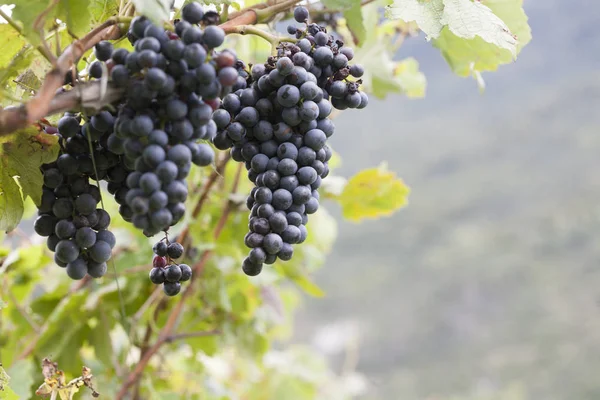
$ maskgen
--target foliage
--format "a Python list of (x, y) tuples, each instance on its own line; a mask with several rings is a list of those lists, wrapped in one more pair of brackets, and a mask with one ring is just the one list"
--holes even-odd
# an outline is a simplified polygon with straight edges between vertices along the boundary
[[(250, 186), (243, 183), (233, 192), (236, 169), (229, 163), (197, 219), (190, 217), (170, 234), (175, 235), (189, 225), (194, 251), (185, 262), (191, 265), (206, 261), (194, 295), (185, 301), (185, 311), (177, 322), (178, 330), (163, 339), (165, 344), (147, 365), (139, 389), (148, 399), (202, 398), (211, 399), (235, 398), (342, 399), (353, 395), (343, 378), (330, 371), (324, 359), (305, 348), (291, 346), (277, 351), (273, 343), (286, 342), (293, 328), (291, 316), (301, 300), (300, 292), (320, 298), (325, 292), (311, 280), (311, 274), (323, 264), (337, 234), (336, 221), (323, 209), (310, 218), (309, 237), (290, 263), (280, 263), (252, 280), (241, 274), (238, 267), (245, 254), (242, 232), (247, 228), (247, 213), (240, 203)], [(116, 251), (105, 279), (72, 284), (51, 260), (50, 253), (38, 239), (21, 241), (16, 249), (7, 242), (0, 252), (0, 359), (8, 368), (8, 375), (0, 366), (0, 399), (30, 399), (44, 379), (38, 361), (50, 355), (70, 377), (80, 376), (83, 365), (94, 371), (95, 388), (107, 398), (115, 398), (126, 377), (157, 339), (179, 300), (168, 300), (147, 280), (152, 242), (118, 216), (117, 205), (105, 195), (104, 207), (110, 212), (117, 237)], [(379, 21), (380, 2), (364, 6), (358, 0), (328, 0), (322, 5), (341, 14), (335, 28), (346, 41), (358, 44), (355, 61), (364, 65), (363, 87), (380, 99), (394, 93), (415, 97), (424, 96), (426, 81), (415, 58), (396, 59), (395, 54), (403, 40), (413, 35), (417, 26), (432, 37), (455, 72), (463, 76), (475, 71), (490, 70), (510, 60), (528, 42), (529, 29), (519, 1), (486, 1), (483, 6), (466, 1), (426, 2), (423, 17), (413, 18), (418, 7), (425, 6), (416, 0), (400, 20)], [(51, 64), (37, 52), (37, 47), (55, 43), (62, 48), (111, 16), (131, 16), (130, 2), (111, 0), (59, 0), (53, 7), (45, 0), (9, 0), (0, 4), (13, 4), (11, 24), (0, 24), (0, 98), (4, 107), (26, 98), (37, 88)], [(0, 138), (0, 229), (11, 232), (26, 215), (27, 200), (39, 203), (41, 191), (40, 165), (57, 157), (57, 142), (33, 127)], [(381, 167), (363, 170), (347, 180), (342, 177), (328, 176), (327, 198), (339, 204), (345, 217), (353, 221), (387, 216), (405, 205), (409, 190), (393, 172)], [(240, 57), (250, 62), (264, 60), (271, 49), (260, 37), (228, 37)], [(133, 0), (137, 10), (160, 22), (167, 21), (166, 0)], [(199, 202), (203, 186), (212, 170), (195, 168), (190, 174), (199, 187), (188, 200), (191, 207)], [(486, 24), (477, 31), (470, 25), (456, 25), (456, 13), (465, 10)], [(221, 232), (215, 233), (225, 205), (235, 205)], [(506, 32), (487, 33), (490, 26), (496, 29), (505, 25), (520, 39), (513, 44)], [(95, 58), (89, 51), (78, 65), (82, 69)], [(42, 383), (54, 390), (60, 380)], [(21, 228), (30, 233), (30, 221), (24, 221)], [(228, 2), (212, 2), (229, 11)], [(441, 13), (439, 17), (429, 9), (436, 4)], [(12, 81), (20, 75), (29, 86)], [(479, 32), (476, 37), (469, 37), (468, 32)]]
[(388, 16), (406, 21), (414, 21), (440, 51), (451, 67), (459, 76), (466, 76), (483, 71), (495, 71), (499, 65), (509, 63), (514, 60), (523, 47), (531, 40), (531, 31), (527, 22), (527, 17), (522, 7), (523, 0), (485, 0), (481, 1), (461, 0), (434, 0), (430, 1), (412, 0), (397, 0), (387, 8)]

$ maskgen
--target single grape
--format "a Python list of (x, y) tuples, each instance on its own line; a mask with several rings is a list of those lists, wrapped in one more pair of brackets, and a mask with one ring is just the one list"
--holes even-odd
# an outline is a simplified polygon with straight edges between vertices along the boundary
[(164, 241), (158, 241), (153, 247), (153, 252), (157, 255), (163, 257), (167, 255), (167, 251), (168, 247), (167, 243)]
[(159, 256), (158, 255), (153, 258), (153, 267), (156, 268), (163, 268), (167, 265), (167, 261), (165, 257)]
[(190, 280), (192, 276), (192, 270), (189, 265), (185, 264), (180, 264), (179, 266), (181, 270), (182, 274), (180, 281), (183, 282)]
[(108, 243), (101, 241), (96, 241), (96, 243), (89, 249), (88, 254), (91, 259), (96, 262), (101, 263), (108, 261), (110, 259), (112, 250), (110, 245)]
[(96, 234), (96, 240), (99, 240), (108, 243), (111, 248), (113, 248), (116, 244), (116, 239), (114, 235), (111, 231), (105, 230), (99, 230)]
[(65, 263), (69, 263), (77, 259), (80, 253), (79, 248), (74, 241), (70, 240), (60, 240), (56, 246), (55, 252), (56, 258)]
[(254, 262), (249, 258), (245, 258), (242, 264), (242, 269), (245, 274), (249, 276), (255, 276), (259, 274), (261, 272), (263, 264)]
[(198, 24), (202, 19), (204, 15), (204, 12), (200, 4), (193, 2), (187, 4), (182, 8), (181, 13), (182, 19), (192, 24)]
[(100, 263), (94, 262), (89, 262), (87, 268), (87, 273), (93, 278), (99, 278), (103, 277), (106, 273), (108, 269), (108, 265), (104, 262)]
[(175, 242), (168, 244), (167, 253), (167, 255), (172, 259), (176, 259), (180, 258), (183, 254), (184, 250), (183, 246), (179, 243)]
[(307, 8), (301, 6), (294, 8), (294, 18), (298, 23), (306, 22), (309, 16), (309, 12)]
[(166, 295), (169, 296), (174, 296), (178, 294), (180, 292), (181, 288), (181, 284), (178, 282), (165, 282), (163, 286), (163, 290)]
[(178, 264), (170, 264), (164, 271), (165, 280), (169, 282), (179, 282), (182, 277), (182, 271)]
[(66, 265), (66, 270), (67, 274), (71, 279), (75, 280), (79, 280), (83, 279), (88, 272), (88, 266), (85, 260), (81, 258), (77, 258)]
[(165, 282), (164, 270), (161, 268), (156, 268), (156, 267), (151, 269), (149, 276), (151, 282), (155, 284), (161, 284)]

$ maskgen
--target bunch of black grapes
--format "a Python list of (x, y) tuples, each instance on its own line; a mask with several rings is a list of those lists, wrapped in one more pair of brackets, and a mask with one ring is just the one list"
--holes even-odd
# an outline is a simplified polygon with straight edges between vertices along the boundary
[(273, 264), (277, 259), (290, 260), (293, 254), (293, 245), (304, 242), (307, 236), (308, 215), (316, 212), (319, 206), (319, 188), (323, 179), (329, 174), (328, 162), (333, 154), (326, 141), (334, 132), (334, 124), (328, 117), (333, 109), (364, 108), (368, 102), (366, 94), (359, 91), (361, 80), (352, 80), (363, 75), (363, 68), (359, 65), (348, 65), (354, 55), (353, 50), (328, 34), (324, 27), (308, 23), (308, 10), (302, 6), (294, 10), (295, 21), (305, 23), (306, 29), (299, 29), (292, 25), (287, 31), (300, 39), (296, 44), (284, 43), (279, 46), (277, 55), (269, 58), (266, 63), (252, 66), (245, 88), (241, 88), (223, 97), (221, 108), (212, 113), (218, 132), (212, 141), (216, 147), (223, 150), (231, 148), (232, 159), (245, 163), (249, 178), (255, 185), (247, 200), (247, 205), (250, 210), (249, 231), (244, 241), (251, 250), (242, 267), (247, 275), (259, 275), (264, 264)]
[(126, 89), (124, 102), (119, 105), (111, 151), (115, 154), (123, 156), (124, 164), (130, 172), (123, 186), (126, 190), (125, 199), (119, 210), (124, 219), (131, 222), (148, 236), (152, 236), (176, 224), (185, 214), (185, 202), (188, 195), (187, 177), (193, 164), (204, 167), (213, 163), (215, 154), (209, 144), (201, 142), (212, 139), (216, 133), (216, 126), (211, 117), (213, 110), (218, 107), (220, 97), (228, 92), (238, 82), (239, 74), (235, 67), (237, 60), (235, 54), (229, 50), (215, 51), (223, 42), (226, 33), (217, 26), (204, 24), (201, 29), (198, 23), (214, 22), (215, 18), (206, 18), (202, 9), (197, 3), (188, 3), (182, 11), (183, 20), (176, 20), (173, 33), (153, 24), (144, 17), (137, 17), (131, 22), (128, 37), (135, 49), (131, 52), (121, 48), (115, 50), (109, 42), (99, 43), (96, 47), (97, 64), (90, 66), (90, 75), (101, 79), (103, 68), (100, 62), (105, 62), (113, 85)]
[[(127, 170), (123, 165), (121, 157), (108, 150), (115, 117), (109, 112), (103, 111), (93, 117), (82, 125), (80, 115), (67, 113), (59, 120), (57, 132), (53, 129), (47, 133), (58, 133), (61, 150), (56, 161), (42, 166), (43, 178), (43, 187), (41, 203), (37, 210), (39, 215), (34, 224), (35, 231), (42, 236), (48, 237), (47, 246), (54, 254), (55, 263), (66, 269), (68, 276), (77, 280), (81, 279), (87, 274), (95, 278), (103, 277), (107, 270), (106, 262), (111, 258), (111, 251), (115, 244), (115, 237), (108, 229), (110, 222), (110, 215), (104, 210), (98, 207), (101, 197), (98, 181), (107, 180), (110, 188), (119, 187), (127, 178)], [(125, 191), (114, 191), (116, 197), (124, 201)], [(92, 184), (89, 180), (94, 180), (97, 184)]]
[(190, 280), (192, 276), (192, 269), (186, 264), (178, 264), (173, 261), (182, 257), (184, 251), (183, 246), (176, 242), (169, 243), (165, 238), (155, 244), (153, 248), (155, 255), (153, 259), (153, 267), (150, 272), (149, 276), (152, 283), (157, 284), (163, 284), (163, 291), (168, 296), (175, 296), (181, 291), (181, 283)]

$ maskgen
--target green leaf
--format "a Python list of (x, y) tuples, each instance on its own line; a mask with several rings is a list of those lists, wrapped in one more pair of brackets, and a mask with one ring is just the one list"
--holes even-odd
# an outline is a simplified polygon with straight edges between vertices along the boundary
[(60, 0), (57, 7), (56, 13), (56, 17), (63, 21), (67, 24), (68, 31), (76, 37), (80, 38), (89, 32), (91, 24), (90, 6), (87, 1), (75, 0)]
[(3, 400), (19, 400), (20, 397), (9, 387), (9, 385), (11, 378), (2, 367), (0, 363), (0, 398)]
[(387, 17), (398, 18), (407, 22), (414, 21), (427, 36), (434, 39), (433, 45), (438, 48), (453, 70), (460, 76), (473, 75), (481, 85), (481, 78), (478, 72), (496, 70), (500, 65), (512, 62), (520, 51), (532, 38), (526, 15), (522, 7), (523, 0), (484, 0), (480, 1), (462, 0), (435, 0), (431, 1), (411, 0), (396, 0), (394, 4), (387, 8)]
[[(23, 199), (29, 195), (36, 204), (40, 203), (42, 190), (43, 178), (40, 169), (41, 165), (55, 160), (59, 151), (58, 137), (39, 132), (34, 128), (28, 128), (14, 133), (5, 137), (0, 140), (0, 229), (7, 230), (12, 230), (20, 220), (23, 213)], [(16, 178), (22, 191), (23, 198), (13, 178)]]
[(15, 392), (20, 398), (27, 399), (31, 397), (31, 387), (34, 383), (35, 368), (33, 362), (30, 360), (26, 359), (24, 360), (20, 360), (16, 362), (6, 371), (11, 378), (11, 386)]
[(0, 37), (3, 39), (0, 43), (0, 69), (2, 69), (9, 65), (14, 56), (17, 54), (26, 43), (22, 36), (11, 26), (7, 24), (0, 24)]
[(352, 2), (352, 6), (348, 10), (344, 11), (343, 15), (346, 20), (347, 25), (353, 37), (354, 43), (358, 45), (364, 41), (366, 37), (366, 31), (363, 22), (362, 9), (360, 0), (356, 0)]
[(417, 61), (411, 58), (406, 59), (399, 62), (393, 60), (393, 53), (395, 36), (394, 35), (395, 28), (391, 22), (382, 25), (378, 24), (379, 16), (376, 5), (369, 5), (363, 9), (365, 26), (374, 27), (366, 32), (366, 38), (359, 49), (355, 51), (355, 62), (364, 65), (365, 73), (362, 78), (364, 89), (378, 98), (384, 98), (390, 93), (403, 93), (410, 97), (421, 97), (425, 94), (426, 80), (424, 74), (419, 71)]
[(170, 6), (171, 0), (132, 0), (136, 8), (137, 12), (151, 19), (154, 23), (162, 25), (165, 22), (169, 20), (170, 14)]
[(311, 296), (319, 298), (325, 295), (324, 291), (317, 285), (313, 282), (299, 269), (292, 266), (288, 264), (281, 263), (277, 263), (275, 267), (280, 273), (282, 275), (288, 278), (300, 288), (307, 294)]
[[(477, 71), (496, 71), (499, 65), (511, 63), (514, 59), (510, 51), (503, 49), (485, 41), (480, 37), (476, 37), (470, 40), (465, 40), (457, 36), (448, 29), (444, 29), (439, 37), (433, 43), (440, 51), (455, 73), (461, 76), (473, 75), (478, 78)], [(487, 0), (485, 3), (493, 12), (504, 20), (511, 31), (518, 39), (516, 49), (517, 53), (532, 40), (531, 30), (528, 24), (526, 15), (522, 7), (522, 0)]]
[(89, 10), (92, 20), (94, 26), (103, 22), (107, 19), (118, 14), (120, 4), (120, 0), (91, 0), (89, 3)]
[(379, 167), (363, 170), (349, 179), (342, 193), (338, 198), (338, 201), (342, 207), (343, 216), (349, 220), (357, 222), (369, 218), (376, 218), (390, 215), (407, 204), (407, 197), (410, 191), (401, 179), (396, 178), (395, 174), (387, 170), (383, 165)]
[(14, 229), (20, 221), (23, 214), (23, 202), (19, 188), (16, 182), (7, 172), (4, 168), (1, 168), (1, 162), (0, 165), (0, 230), (8, 232)]
[(94, 348), (94, 352), (97, 358), (104, 363), (105, 366), (112, 366), (112, 362), (111, 358), (113, 354), (112, 340), (111, 339), (110, 332), (112, 325), (110, 318), (102, 310), (96, 317), (97, 322), (96, 326), (91, 329), (91, 334), (89, 338), (91, 344)]
[(443, 0), (395, 0), (392, 5), (386, 6), (386, 17), (392, 19), (400, 19), (407, 22), (414, 21), (425, 34), (434, 37), (438, 37), (443, 27), (442, 21), (443, 16), (444, 6)]
[[(20, 21), (21, 23), (24, 34), (30, 42), (35, 45), (41, 42), (39, 34), (35, 31), (34, 26), (38, 17), (49, 5), (49, 0), (0, 0), (0, 4), (14, 4), (15, 6), (12, 12), (12, 16), (13, 20)], [(48, 17), (53, 13), (49, 13)]]

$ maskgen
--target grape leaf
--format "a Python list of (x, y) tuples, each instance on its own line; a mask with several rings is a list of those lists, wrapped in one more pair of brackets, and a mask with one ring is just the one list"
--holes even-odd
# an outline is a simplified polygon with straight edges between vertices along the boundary
[(349, 179), (342, 193), (337, 199), (342, 207), (343, 216), (347, 219), (356, 222), (369, 218), (376, 218), (390, 215), (407, 204), (407, 197), (410, 191), (401, 179), (396, 178), (395, 173), (388, 171), (384, 165), (379, 167), (363, 170)]
[(275, 264), (275, 269), (283, 276), (288, 278), (307, 294), (314, 297), (323, 297), (325, 294), (323, 290), (315, 283), (310, 280), (301, 270), (291, 265), (282, 263)]
[(365, 40), (366, 36), (366, 31), (364, 26), (362, 13), (361, 2), (360, 0), (353, 2), (352, 7), (344, 11), (343, 15), (346, 20), (347, 25), (353, 37), (353, 42), (357, 45), (361, 43)]
[(56, 14), (56, 18), (57, 18), (63, 21), (67, 24), (68, 31), (78, 38), (83, 36), (90, 31), (91, 23), (91, 16), (88, 2), (79, 0), (60, 0), (57, 7)]
[[(36, 128), (28, 128), (4, 137), (0, 140), (0, 191), (5, 198), (0, 205), (0, 229), (13, 229), (21, 218), (23, 211), (23, 200), (29, 195), (37, 205), (41, 200), (43, 179), (40, 169), (41, 165), (55, 160), (59, 149), (57, 137), (38, 132)], [(10, 183), (15, 176), (22, 190), (22, 198), (18, 187), (15, 182)]]
[(10, 382), (10, 377), (5, 371), (0, 363), (0, 398), (3, 400), (19, 400), (20, 397), (8, 386)]
[(94, 26), (101, 23), (107, 19), (117, 14), (119, 9), (120, 4), (120, 0), (91, 0), (89, 3), (89, 9), (92, 20)]
[(441, 52), (455, 73), (462, 76), (472, 75), (481, 82), (479, 71), (496, 70), (500, 65), (512, 62), (520, 51), (532, 38), (526, 15), (522, 7), (523, 0), (483, 0), (474, 2), (470, 0), (434, 0), (430, 1), (414, 0), (397, 0), (393, 5), (388, 6), (386, 15), (390, 18), (397, 18), (407, 21), (415, 21), (423, 32), (430, 38), (434, 39), (433, 43)]
[(31, 44), (39, 44), (41, 40), (39, 34), (34, 29), (35, 23), (39, 15), (43, 13), (49, 5), (48, 0), (0, 0), (0, 4), (13, 4), (15, 5), (12, 11), (12, 16), (13, 20), (21, 22), (23, 33), (27, 38)]
[(383, 98), (390, 93), (403, 93), (410, 97), (421, 97), (425, 94), (426, 78), (418, 69), (418, 64), (415, 59), (410, 58), (399, 62), (392, 59), (394, 35), (398, 22), (389, 22), (382, 24), (378, 24), (379, 15), (376, 5), (369, 5), (363, 9), (365, 21), (365, 26), (373, 27), (366, 32), (366, 38), (360, 48), (356, 50), (353, 62), (364, 65), (365, 73), (362, 78), (364, 88), (378, 98)]
[(0, 0), (0, 4), (15, 4), (11, 18), (21, 23), (24, 34), (31, 44), (36, 45), (41, 42), (40, 33), (36, 24), (41, 22), (43, 27), (47, 28), (52, 26), (55, 20), (59, 19), (67, 25), (68, 32), (79, 38), (89, 32), (91, 26), (92, 20), (90, 12), (90, 5), (87, 1), (75, 0), (59, 0), (55, 2), (50, 2), (47, 0)]
[(23, 202), (19, 187), (15, 181), (2, 166), (0, 162), (0, 230), (8, 232), (15, 228), (22, 217), (24, 208), (23, 207)]
[[(499, 65), (511, 63), (514, 58), (510, 51), (499, 48), (485, 41), (481, 37), (476, 37), (470, 40), (465, 40), (456, 36), (451, 32), (445, 29), (440, 36), (434, 42), (434, 46), (438, 48), (455, 73), (461, 76), (467, 76), (472, 74), (477, 78), (477, 71), (496, 71)], [(528, 24), (526, 15), (522, 7), (522, 0), (486, 0), (485, 4), (497, 15), (503, 19), (518, 39), (516, 50), (518, 52), (531, 41), (531, 30)]]
[(169, 20), (170, 13), (171, 9), (171, 0), (132, 0), (135, 6), (137, 11), (141, 14), (147, 17), (155, 23), (157, 24), (161, 24)]
[(0, 69), (2, 69), (9, 65), (14, 56), (17, 54), (26, 43), (24, 39), (18, 33), (13, 27), (7, 24), (0, 24), (0, 37), (3, 39), (0, 43)]
[(25, 399), (31, 395), (30, 389), (34, 382), (35, 367), (32, 361), (28, 359), (24, 359), (15, 362), (8, 368), (7, 372), (11, 378), (11, 386), (17, 395)]
[(497, 16), (493, 12), (490, 8), (479, 2), (473, 2), (469, 0), (444, 0), (444, 11), (443, 16), (440, 22), (448, 27), (451, 32), (457, 36), (466, 39), (472, 39), (477, 36), (482, 38), (486, 42), (494, 45), (499, 48), (506, 49), (510, 51), (515, 58), (516, 52), (517, 39), (510, 31), (507, 25)]
[(444, 8), (443, 0), (395, 0), (393, 4), (386, 7), (386, 17), (390, 19), (400, 19), (407, 22), (415, 21), (421, 30), (428, 36), (438, 37), (443, 27), (442, 20)]

